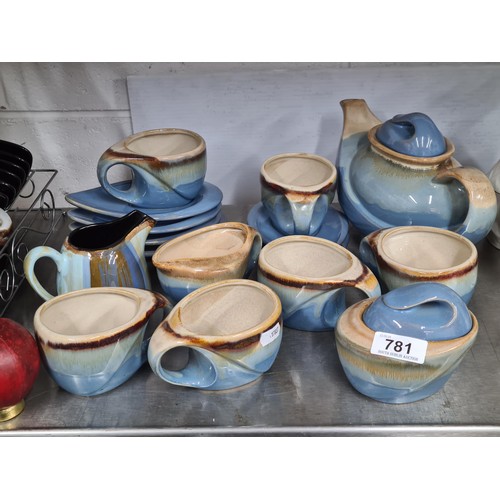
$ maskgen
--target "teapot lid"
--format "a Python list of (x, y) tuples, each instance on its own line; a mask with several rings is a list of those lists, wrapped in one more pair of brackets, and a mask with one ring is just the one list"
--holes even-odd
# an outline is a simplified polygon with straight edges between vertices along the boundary
[(424, 158), (431, 157), (435, 157), (446, 153), (447, 149), (446, 140), (430, 117), (423, 113), (415, 112), (413, 113), (396, 115), (391, 119), (381, 124), (377, 129), (375, 135), (377, 140), (386, 147), (392, 150), (405, 155)]
[(363, 322), (374, 331), (381, 331), (429, 341), (437, 341), (455, 339), (463, 336), (470, 332), (472, 325), (472, 319), (466, 304), (454, 290), (440, 283), (428, 282), (430, 283), (416, 283), (395, 289), (376, 299), (365, 311), (363, 315)]

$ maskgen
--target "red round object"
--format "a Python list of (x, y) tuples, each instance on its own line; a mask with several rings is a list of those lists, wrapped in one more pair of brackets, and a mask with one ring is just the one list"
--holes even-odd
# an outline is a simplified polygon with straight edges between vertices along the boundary
[(6, 318), (0, 318), (0, 409), (15, 405), (22, 401), (30, 391), (37, 377), (40, 367), (40, 356), (37, 345), (35, 340), (26, 328), (14, 321)]

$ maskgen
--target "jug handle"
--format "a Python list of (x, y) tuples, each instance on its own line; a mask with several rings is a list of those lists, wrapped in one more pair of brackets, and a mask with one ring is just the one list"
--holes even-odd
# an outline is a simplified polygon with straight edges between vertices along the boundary
[(30, 250), (23, 261), (23, 266), (25, 275), (28, 281), (36, 293), (45, 300), (51, 300), (53, 297), (41, 284), (35, 273), (35, 264), (40, 258), (47, 257), (53, 260), (57, 267), (57, 271), (61, 273), (63, 260), (64, 259), (62, 254), (53, 248), (46, 246), (39, 246)]
[(495, 220), (497, 213), (497, 203), (495, 191), (488, 177), (479, 168), (457, 166), (452, 168), (440, 170), (433, 180), (440, 182), (449, 182), (454, 179), (461, 183), (464, 187), (467, 193), (469, 202), (469, 207), (468, 212), (464, 220), (458, 228), (453, 230), (458, 233), (466, 237), (474, 243), (478, 242), (488, 234)]

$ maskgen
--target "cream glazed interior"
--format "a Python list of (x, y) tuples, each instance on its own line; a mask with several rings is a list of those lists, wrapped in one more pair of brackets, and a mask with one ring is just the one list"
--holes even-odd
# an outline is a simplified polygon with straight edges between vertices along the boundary
[(383, 235), (378, 250), (382, 258), (389, 262), (412, 269), (432, 271), (450, 269), (469, 263), (473, 264), (477, 258), (477, 249), (471, 241), (453, 232), (430, 227), (411, 226), (411, 227), (392, 230)]
[(241, 250), (247, 238), (247, 234), (240, 228), (236, 226), (232, 227), (228, 226), (224, 224), (212, 226), (196, 232), (186, 234), (185, 237), (176, 238), (159, 248), (155, 257), (155, 262), (159, 264), (180, 259), (201, 259), (221, 257), (237, 252)]
[(294, 278), (300, 278), (312, 280), (324, 280), (342, 275), (350, 270), (353, 264), (351, 256), (338, 245), (323, 239), (305, 236), (292, 236), (278, 239), (264, 247), (260, 255), (260, 262), (281, 274), (288, 275)]
[(188, 154), (195, 154), (204, 150), (204, 141), (199, 135), (187, 130), (177, 129), (159, 129), (132, 135), (125, 143), (125, 147), (130, 151), (139, 154), (156, 157), (166, 158), (182, 156)]
[(156, 296), (149, 291), (136, 289), (105, 287), (84, 289), (58, 296), (42, 305), (36, 313), (35, 321), (38, 326), (37, 332), (44, 341), (50, 341), (58, 344), (84, 341), (98, 337), (113, 335), (134, 326), (155, 304)]
[(179, 313), (180, 323), (174, 327), (178, 334), (193, 334), (199, 336), (232, 336), (258, 330), (268, 322), (270, 318), (281, 314), (281, 306), (278, 298), (271, 290), (257, 282), (246, 280), (228, 280), (197, 290), (178, 303), (176, 307)]
[(294, 154), (290, 154), (278, 155), (270, 158), (265, 162), (262, 168), (262, 174), (268, 182), (280, 185), (287, 188), (292, 188), (297, 190), (314, 191), (326, 185), (334, 182), (336, 178), (336, 168), (332, 163), (325, 159), (316, 155), (300, 154)]

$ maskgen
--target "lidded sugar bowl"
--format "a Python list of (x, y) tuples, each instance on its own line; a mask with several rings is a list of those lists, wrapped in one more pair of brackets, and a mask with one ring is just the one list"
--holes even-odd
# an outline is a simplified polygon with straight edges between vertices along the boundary
[(457, 293), (445, 285), (438, 283), (415, 283), (389, 292), (377, 298), (371, 298), (355, 303), (341, 315), (335, 329), (335, 338), (338, 355), (347, 379), (358, 392), (375, 400), (386, 403), (409, 403), (429, 397), (441, 389), (456, 370), (475, 341), (478, 333), (478, 321)]

